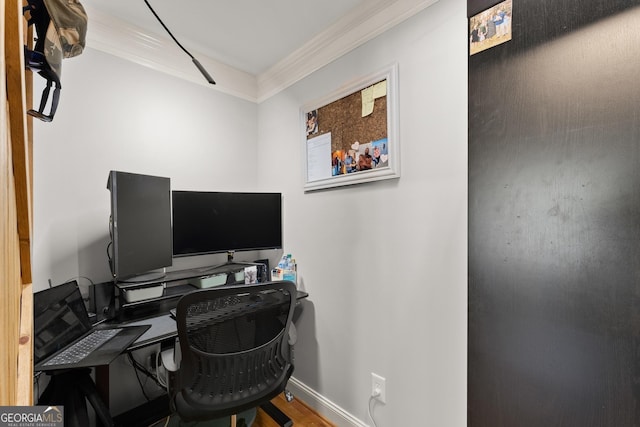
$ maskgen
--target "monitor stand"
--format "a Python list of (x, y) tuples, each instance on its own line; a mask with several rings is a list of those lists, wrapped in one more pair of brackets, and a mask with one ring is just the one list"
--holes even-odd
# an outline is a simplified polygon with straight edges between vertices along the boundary
[(152, 271), (139, 275), (128, 278), (125, 280), (119, 280), (115, 279), (116, 282), (123, 283), (137, 283), (156, 282), (160, 281), (166, 277), (166, 271)]
[(225, 273), (234, 270), (234, 266), (251, 266), (256, 264), (251, 262), (235, 261), (233, 257), (234, 257), (235, 251), (227, 251), (227, 261), (224, 263), (209, 267), (205, 267), (198, 270), (199, 272), (207, 274), (215, 272)]
[(227, 261), (224, 265), (254, 265), (254, 263), (248, 262), (234, 261), (234, 257), (235, 251), (227, 251)]

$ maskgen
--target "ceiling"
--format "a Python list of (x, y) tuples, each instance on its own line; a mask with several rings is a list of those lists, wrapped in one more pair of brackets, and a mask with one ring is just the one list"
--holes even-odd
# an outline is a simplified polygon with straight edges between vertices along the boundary
[[(366, 2), (361, 0), (263, 0), (146, 0), (181, 44), (188, 50), (200, 52), (214, 59), (254, 75), (262, 73), (306, 42), (327, 28), (349, 12)], [(143, 0), (91, 0), (91, 7), (155, 34), (166, 34)]]
[[(218, 83), (216, 89), (248, 99), (260, 101), (318, 69), (425, 8), (438, 0), (226, 0), (147, 0), (154, 10), (181, 45), (200, 61)], [(206, 84), (184, 53), (175, 44), (143, 0), (82, 0), (89, 17), (89, 30), (87, 45), (163, 71)], [(190, 68), (186, 71), (182, 62)]]

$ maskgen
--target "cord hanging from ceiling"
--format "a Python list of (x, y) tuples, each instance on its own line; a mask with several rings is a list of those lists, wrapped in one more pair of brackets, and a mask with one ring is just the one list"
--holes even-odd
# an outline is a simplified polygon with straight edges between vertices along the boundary
[(155, 17), (165, 30), (171, 37), (174, 41), (192, 60), (194, 64), (210, 84), (216, 84), (216, 83), (207, 71), (195, 57), (181, 45), (179, 41), (175, 37), (157, 14), (147, 0), (143, 0)]

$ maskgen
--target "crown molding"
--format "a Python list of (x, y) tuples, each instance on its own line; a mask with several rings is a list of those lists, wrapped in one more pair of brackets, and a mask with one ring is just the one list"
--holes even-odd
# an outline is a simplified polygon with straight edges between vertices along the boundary
[(258, 76), (258, 102), (262, 102), (363, 44), (388, 30), (438, 1), (439, 0), (380, 0), (368, 3), (363, 7), (354, 10), (265, 72)]
[(191, 52), (217, 81), (216, 85), (209, 85), (190, 60), (170, 38), (147, 32), (140, 28), (119, 20), (92, 8), (89, 4), (85, 5), (89, 18), (86, 46), (221, 92), (256, 103), (260, 103), (363, 44), (426, 8), (439, 0), (378, 0), (369, 2), (349, 13), (262, 74), (255, 76), (196, 52)]

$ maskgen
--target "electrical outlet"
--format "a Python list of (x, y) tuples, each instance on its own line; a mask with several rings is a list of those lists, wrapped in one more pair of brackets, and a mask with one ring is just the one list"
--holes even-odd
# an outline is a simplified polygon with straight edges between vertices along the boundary
[(371, 392), (372, 397), (377, 394), (376, 399), (383, 403), (386, 403), (386, 397), (385, 382), (386, 382), (385, 378), (378, 375), (372, 372), (371, 375), (371, 385), (372, 383)]

